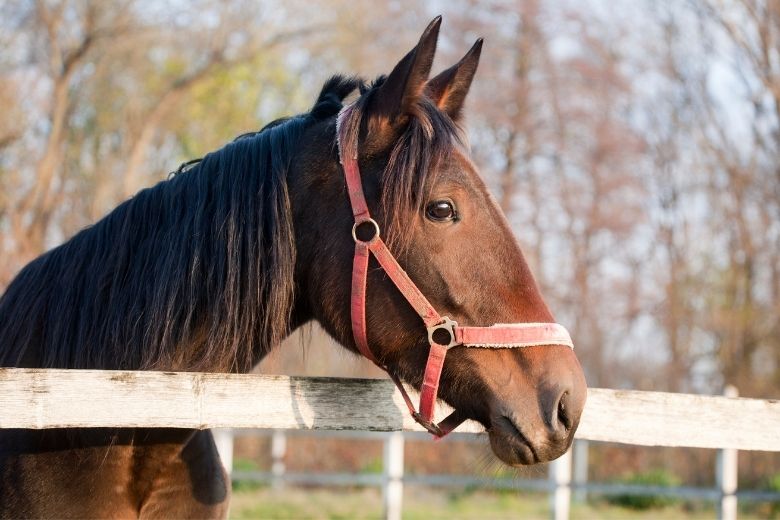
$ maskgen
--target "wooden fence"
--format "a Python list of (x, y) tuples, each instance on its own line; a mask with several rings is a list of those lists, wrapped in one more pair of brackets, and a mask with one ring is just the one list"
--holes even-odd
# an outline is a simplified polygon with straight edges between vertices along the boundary
[[(571, 503), (575, 501), (584, 502), (588, 494), (604, 496), (616, 495), (659, 496), (715, 502), (719, 517), (732, 518), (736, 515), (737, 499), (744, 501), (763, 501), (780, 503), (780, 492), (747, 490), (737, 491), (736, 470), (736, 449), (719, 450), (716, 464), (713, 470), (716, 480), (715, 487), (659, 486), (589, 481), (587, 475), (590, 441), (577, 439), (571, 450), (548, 466), (548, 478), (491, 477), (472, 475), (425, 474), (407, 474), (404, 469), (404, 447), (406, 440), (429, 441), (431, 435), (421, 432), (368, 432), (362, 431), (219, 429), (213, 431), (223, 460), (234, 482), (261, 482), (277, 488), (287, 485), (346, 486), (381, 487), (385, 518), (401, 519), (403, 485), (453, 488), (506, 489), (547, 492), (550, 497), (552, 519), (567, 518)], [(382, 473), (289, 472), (285, 464), (287, 440), (292, 437), (372, 440), (383, 444)], [(270, 470), (245, 470), (233, 468), (233, 444), (237, 437), (270, 437)], [(486, 443), (485, 435), (455, 432), (440, 442), (465, 442)]]
[[(245, 428), (386, 431), (420, 431), (420, 427), (410, 418), (393, 384), (387, 380), (320, 378), (301, 378), (282, 376), (120, 371), (9, 369), (0, 369), (0, 428), (125, 427)], [(576, 437), (581, 439), (651, 446), (671, 446), (723, 449), (724, 479), (720, 491), (726, 505), (720, 509), (725, 519), (736, 516), (736, 450), (780, 451), (780, 402), (745, 398), (599, 389), (589, 389), (588, 400)], [(565, 457), (554, 467), (563, 468), (555, 479), (561, 489), (561, 505), (570, 493), (571, 461)], [(475, 423), (466, 423), (458, 431), (478, 433), (483, 428)], [(562, 505), (556, 511), (556, 517), (567, 518), (569, 510)]]

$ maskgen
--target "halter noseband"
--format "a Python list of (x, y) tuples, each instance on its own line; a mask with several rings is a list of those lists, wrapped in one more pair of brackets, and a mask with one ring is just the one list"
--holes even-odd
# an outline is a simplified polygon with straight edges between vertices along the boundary
[[(357, 158), (357, 149), (348, 154), (343, 145), (347, 120), (355, 107), (353, 103), (341, 109), (337, 121), (337, 142), (340, 161), (343, 167), (354, 220), (352, 235), (355, 242), (351, 294), (351, 318), (354, 340), (360, 353), (387, 372), (398, 388), (413, 418), (428, 431), (438, 438), (443, 437), (467, 419), (455, 411), (438, 424), (433, 421), (440, 377), (447, 351), (455, 346), (490, 348), (516, 348), (547, 345), (561, 345), (573, 348), (573, 343), (567, 330), (558, 323), (533, 323), (499, 324), (488, 327), (463, 327), (451, 319), (438, 313), (402, 268), (380, 237), (380, 226), (371, 217), (365, 200)], [(400, 292), (421, 318), (427, 330), (430, 349), (421, 388), (419, 412), (415, 408), (410, 397), (399, 379), (376, 359), (368, 345), (366, 329), (366, 287), (369, 257), (371, 253)], [(358, 227), (371, 226), (372, 235), (366, 241), (358, 237)]]

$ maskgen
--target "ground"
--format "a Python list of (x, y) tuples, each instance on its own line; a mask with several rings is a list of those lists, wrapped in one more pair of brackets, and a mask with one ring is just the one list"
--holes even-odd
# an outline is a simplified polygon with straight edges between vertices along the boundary
[[(263, 487), (247, 488), (242, 486), (234, 491), (230, 517), (234, 519), (282, 519), (295, 520), (380, 519), (382, 511), (381, 491), (377, 489), (335, 489), (290, 487), (280, 490)], [(411, 490), (408, 486), (404, 491), (403, 518), (410, 520), (456, 520), (460, 519), (499, 520), (514, 518), (546, 520), (550, 518), (548, 495), (544, 494), (512, 491), (502, 492), (470, 491), (450, 491), (418, 487)], [(572, 519), (636, 520), (711, 519), (716, 517), (713, 504), (680, 504), (659, 509), (636, 511), (610, 505), (603, 501), (598, 500), (583, 504), (572, 504)], [(755, 508), (740, 511), (740, 519), (773, 518), (770, 509)]]

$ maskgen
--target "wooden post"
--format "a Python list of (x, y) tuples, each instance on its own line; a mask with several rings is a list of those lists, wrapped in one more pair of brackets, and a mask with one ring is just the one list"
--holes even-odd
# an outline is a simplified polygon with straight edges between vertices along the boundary
[(226, 428), (220, 428), (218, 429), (213, 429), (212, 432), (216, 446), (218, 452), (223, 465), (229, 477), (232, 473), (233, 467), (233, 433), (232, 429)]
[(283, 430), (274, 430), (271, 439), (271, 456), (272, 464), (271, 468), (272, 478), (272, 487), (275, 489), (280, 489), (283, 485), (283, 477), (286, 469), (284, 459), (286, 451), (286, 437)]
[(574, 441), (573, 448), (573, 482), (577, 488), (574, 492), (574, 502), (584, 503), (587, 499), (587, 493), (585, 489), (588, 479), (588, 469), (589, 441), (579, 439)]
[(403, 482), (402, 482), (404, 470), (404, 440), (402, 432), (396, 431), (388, 434), (384, 442), (383, 465), (384, 478), (383, 489), (383, 494), (384, 520), (401, 520), (402, 514)]
[(550, 464), (550, 479), (552, 487), (551, 500), (551, 518), (554, 520), (568, 520), (570, 515), (571, 491), (572, 451), (570, 448), (567, 452)]
[[(718, 520), (736, 520), (737, 516), (737, 498), (736, 494), (738, 479), (738, 450), (731, 448), (719, 449), (717, 453), (716, 476), (717, 486), (720, 493), (720, 497), (718, 505)], [(724, 389), (724, 396), (733, 398), (738, 397), (738, 391), (736, 387), (729, 385)]]

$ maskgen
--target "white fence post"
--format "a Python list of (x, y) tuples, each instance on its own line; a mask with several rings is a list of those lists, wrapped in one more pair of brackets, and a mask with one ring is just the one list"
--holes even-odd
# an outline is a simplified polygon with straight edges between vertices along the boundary
[(283, 478), (286, 469), (284, 459), (286, 451), (286, 437), (283, 430), (274, 430), (271, 437), (271, 455), (272, 463), (271, 467), (272, 479), (272, 487), (275, 489), (280, 489), (283, 485)]
[(232, 429), (227, 428), (211, 429), (216, 446), (218, 452), (223, 465), (227, 473), (228, 477), (232, 474), (233, 468), (233, 441), (234, 441)]
[[(720, 449), (717, 453), (716, 476), (717, 485), (720, 495), (718, 506), (718, 520), (736, 520), (737, 516), (737, 498), (736, 494), (738, 479), (738, 451), (735, 449)], [(724, 390), (724, 397), (738, 397), (738, 391), (736, 387), (729, 385)]]
[(389, 432), (384, 441), (383, 466), (384, 478), (383, 491), (384, 520), (401, 520), (402, 514), (403, 480), (404, 466), (404, 440), (403, 433), (399, 431)]
[(572, 451), (570, 448), (567, 452), (550, 464), (550, 480), (553, 487), (551, 495), (551, 518), (554, 520), (568, 520), (570, 515), (571, 491), (572, 455)]
[(574, 441), (573, 446), (573, 481), (575, 485), (574, 498), (575, 502), (585, 502), (587, 499), (587, 492), (585, 488), (588, 480), (589, 441), (580, 439)]

